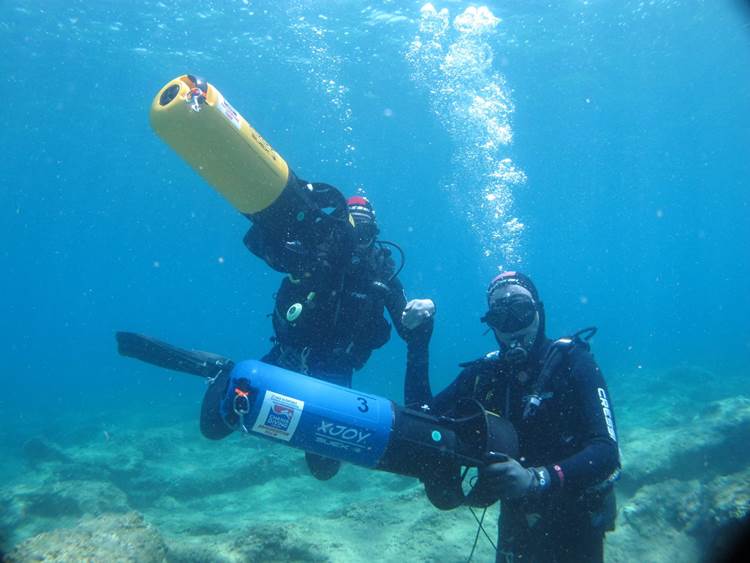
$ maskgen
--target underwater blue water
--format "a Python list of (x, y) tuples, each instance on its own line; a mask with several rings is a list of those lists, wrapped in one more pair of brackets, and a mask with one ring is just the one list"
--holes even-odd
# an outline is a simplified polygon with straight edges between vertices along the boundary
[[(500, 268), (520, 268), (535, 277), (546, 304), (551, 335), (562, 335), (592, 324), (600, 328), (593, 347), (609, 380), (644, 377), (677, 366), (698, 366), (728, 381), (727, 393), (740, 391), (750, 358), (748, 276), (750, 144), (750, 14), (743, 2), (686, 0), (436, 2), (432, 13), (419, 1), (250, 1), (156, 2), (3, 0), (0, 15), (0, 74), (3, 78), (0, 172), (0, 337), (2, 357), (0, 404), (3, 443), (14, 443), (39, 430), (62, 431), (68, 418), (178, 409), (195, 414), (204, 385), (196, 378), (170, 373), (116, 356), (113, 332), (129, 329), (240, 359), (261, 356), (269, 346), (272, 295), (281, 278), (243, 248), (242, 239), (248, 224), (155, 136), (146, 120), (151, 99), (165, 82), (188, 71), (210, 80), (303, 178), (331, 183), (350, 194), (361, 188), (375, 203), (384, 237), (401, 243), (408, 257), (402, 278), (410, 297), (433, 297), (440, 311), (432, 346), (433, 380), (439, 388), (457, 373), (456, 364), (493, 349), (493, 341), (480, 324), (486, 283)], [(405, 345), (395, 336), (355, 378), (355, 386), (401, 400)]]

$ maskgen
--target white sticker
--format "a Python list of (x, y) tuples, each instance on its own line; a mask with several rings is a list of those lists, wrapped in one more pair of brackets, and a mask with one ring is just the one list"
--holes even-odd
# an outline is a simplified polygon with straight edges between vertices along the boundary
[(239, 130), (241, 127), (241, 119), (239, 114), (222, 96), (217, 105), (220, 112)]
[(296, 431), (304, 406), (304, 401), (285, 396), (271, 391), (266, 391), (261, 409), (252, 429), (254, 431), (275, 438), (286, 441), (290, 441)]

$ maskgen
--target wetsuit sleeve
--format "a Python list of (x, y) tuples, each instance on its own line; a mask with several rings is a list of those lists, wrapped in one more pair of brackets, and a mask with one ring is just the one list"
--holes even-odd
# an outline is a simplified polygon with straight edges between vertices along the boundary
[(418, 408), (424, 405), (430, 405), (433, 400), (429, 379), (429, 342), (432, 333), (434, 321), (430, 319), (412, 331), (411, 337), (407, 341), (407, 361), (404, 388), (404, 401), (406, 406), (410, 408)]
[(570, 414), (575, 417), (577, 430), (573, 438), (581, 447), (578, 452), (567, 458), (554, 462), (547, 467), (553, 482), (553, 488), (574, 489), (584, 489), (602, 482), (612, 475), (619, 468), (619, 455), (616, 430), (613, 411), (605, 381), (593, 357), (589, 352), (581, 353), (573, 353), (571, 360), (570, 387), (567, 391), (570, 399)]
[(262, 218), (245, 215), (253, 223), (244, 238), (244, 243), (248, 249), (275, 270), (293, 275), (298, 278), (304, 275), (325, 275), (332, 271), (336, 271), (348, 263), (354, 243), (354, 229), (349, 221), (345, 197), (336, 187), (323, 183), (309, 183), (303, 180), (298, 180), (287, 188), (275, 208), (272, 220), (267, 214)]
[(389, 291), (386, 297), (385, 305), (394, 326), (398, 334), (403, 340), (407, 340), (410, 336), (409, 331), (406, 330), (402, 323), (402, 314), (407, 303), (405, 291), (403, 286), (398, 278), (395, 277), (387, 283)]
[(458, 399), (464, 396), (468, 396), (467, 382), (471, 380), (471, 376), (466, 369), (447, 387), (435, 396), (433, 396), (429, 380), (429, 341), (432, 333), (434, 320), (430, 319), (415, 329), (407, 342), (407, 366), (405, 378), (404, 397), (405, 405), (410, 408), (418, 409), (425, 405), (429, 407), (432, 414), (439, 415), (445, 413), (455, 406)]

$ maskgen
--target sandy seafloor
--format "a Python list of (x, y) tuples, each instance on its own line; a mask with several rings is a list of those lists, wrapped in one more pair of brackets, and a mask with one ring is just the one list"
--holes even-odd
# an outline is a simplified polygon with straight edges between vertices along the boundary
[[(7, 480), (0, 490), (0, 527), (8, 560), (255, 561), (467, 561), (478, 525), (467, 507), (443, 513), (430, 505), (416, 480), (346, 465), (330, 482), (318, 482), (308, 475), (301, 452), (247, 435), (233, 435), (218, 444), (203, 439), (197, 429), (196, 404), (179, 409), (93, 417), (82, 413), (19, 445), (3, 441), (4, 459), (23, 459), (23, 465), (5, 466)], [(618, 530), (607, 537), (607, 561), (696, 561), (748, 512), (750, 493), (750, 455), (745, 442), (750, 433), (750, 397), (731, 392), (742, 387), (742, 374), (718, 376), (696, 368), (683, 367), (663, 373), (638, 373), (613, 379), (610, 390), (617, 403), (624, 472), (618, 487)], [(474, 561), (492, 561), (495, 553), (485, 537), (478, 538)], [(495, 540), (498, 505), (487, 510), (485, 530)]]

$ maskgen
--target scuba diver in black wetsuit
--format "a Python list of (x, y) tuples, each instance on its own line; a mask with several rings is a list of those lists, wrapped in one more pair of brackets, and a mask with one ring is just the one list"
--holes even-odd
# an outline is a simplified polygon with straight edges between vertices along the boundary
[[(309, 203), (306, 214), (295, 214), (302, 221), (287, 222), (285, 230), (269, 236), (270, 227), (257, 228), (257, 219), (245, 238), (246, 246), (276, 270), (288, 273), (276, 294), (272, 319), (274, 331), (273, 347), (260, 361), (350, 388), (353, 372), (363, 367), (374, 349), (382, 347), (390, 338), (391, 326), (383, 316), (386, 309), (398, 334), (406, 340), (410, 330), (435, 311), (430, 300), (412, 300), (421, 306), (415, 308), (407, 304), (404, 289), (397, 276), (403, 264), (396, 270), (388, 245), (400, 250), (394, 243), (376, 240), (379, 232), (374, 209), (366, 198), (357, 195), (345, 200), (337, 189), (326, 184), (311, 184), (301, 181), (297, 193)], [(220, 439), (231, 431), (217, 421), (213, 391), (205, 398), (200, 427), (207, 438)], [(305, 457), (311, 473), (320, 480), (328, 480), (338, 472), (340, 461), (306, 451)]]
[(433, 397), (428, 380), (428, 346), (433, 324), (429, 322), (420, 329), (421, 337), (410, 339), (405, 390), (406, 405), (434, 415), (449, 414), (461, 398), (477, 399), (485, 408), (506, 418), (514, 425), (519, 437), (519, 454), (516, 459), (503, 455), (489, 455), (486, 466), (479, 468), (477, 480), (466, 502), (473, 506), (486, 507), (498, 500), (501, 504), (497, 561), (505, 563), (603, 562), (603, 540), (606, 532), (614, 529), (615, 510), (613, 484), (619, 472), (619, 456), (613, 412), (603, 377), (582, 334), (592, 335), (595, 329), (582, 331), (573, 337), (552, 341), (545, 336), (545, 312), (535, 286), (526, 275), (508, 271), (492, 279), (487, 292), (488, 312), (482, 319), (494, 333), (500, 349), (476, 361), (462, 364), (463, 370), (448, 387)]
[[(347, 207), (354, 224), (354, 240), (351, 247), (342, 247), (341, 256), (317, 254), (317, 259), (326, 261), (328, 266), (308, 275), (285, 276), (276, 295), (273, 315), (274, 345), (261, 361), (350, 388), (353, 372), (363, 367), (374, 349), (382, 347), (390, 338), (391, 326), (383, 316), (386, 309), (398, 334), (406, 340), (402, 319), (407, 304), (405, 294), (389, 250), (386, 246), (393, 244), (376, 241), (379, 233), (374, 208), (366, 197), (354, 196), (347, 200)], [(340, 461), (308, 452), (304, 455), (311, 473), (320, 480), (328, 480), (338, 472)]]
[(272, 318), (275, 335), (272, 339), (274, 346), (262, 361), (348, 387), (354, 371), (362, 368), (374, 350), (383, 346), (390, 338), (391, 326), (383, 316), (386, 309), (397, 331), (405, 339), (402, 317), (406, 304), (405, 292), (397, 276), (390, 250), (376, 239), (379, 232), (373, 208), (367, 198), (356, 196), (347, 201), (349, 212), (354, 221), (355, 245), (345, 257), (334, 260), (337, 267), (309, 276), (285, 276), (275, 297), (275, 305)]

